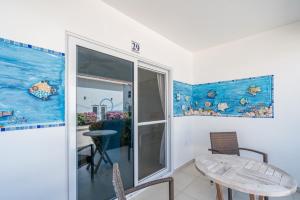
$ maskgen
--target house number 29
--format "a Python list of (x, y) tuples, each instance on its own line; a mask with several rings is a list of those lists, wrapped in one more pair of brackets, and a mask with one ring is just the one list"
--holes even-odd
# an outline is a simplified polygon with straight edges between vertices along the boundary
[(138, 53), (140, 52), (140, 44), (138, 42), (132, 41), (131, 45), (132, 43), (132, 46), (131, 47), (133, 52)]

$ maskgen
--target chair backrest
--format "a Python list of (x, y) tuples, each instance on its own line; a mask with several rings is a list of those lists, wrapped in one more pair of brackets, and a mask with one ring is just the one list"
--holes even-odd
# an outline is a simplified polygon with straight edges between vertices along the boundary
[(217, 151), (212, 151), (212, 153), (216, 153), (218, 152), (224, 154), (236, 155), (240, 155), (239, 149), (237, 136), (236, 132), (211, 132), (210, 134), (211, 144), (211, 148)]
[(126, 197), (123, 185), (122, 179), (120, 174), (119, 167), (118, 163), (114, 163), (113, 166), (113, 176), (112, 180), (113, 184), (117, 199), (122, 200), (126, 200)]

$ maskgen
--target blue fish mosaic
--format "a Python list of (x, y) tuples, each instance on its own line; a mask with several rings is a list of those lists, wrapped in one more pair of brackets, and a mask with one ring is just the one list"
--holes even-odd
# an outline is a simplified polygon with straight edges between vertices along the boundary
[[(186, 116), (190, 115), (211, 116), (223, 116), (242, 117), (265, 118), (274, 118), (273, 103), (273, 75), (269, 76), (265, 76), (243, 79), (203, 84), (191, 85), (174, 81), (174, 116)], [(191, 101), (187, 104), (186, 102), (179, 100), (176, 97), (184, 95), (191, 95)], [(183, 109), (187, 107), (189, 109)]]
[(41, 99), (44, 100), (48, 100), (50, 96), (54, 95), (56, 93), (56, 89), (53, 86), (49, 85), (48, 81), (44, 80), (46, 81), (42, 81), (35, 84), (30, 88), (29, 89), (29, 93), (36, 97)]
[(59, 125), (64, 124), (65, 116), (65, 77), (64, 73), (65, 67), (65, 55), (61, 53), (5, 39), (0, 39), (0, 120), (0, 126), (1, 130), (9, 129), (14, 130), (18, 130), (22, 127), (44, 127), (42, 124), (49, 124), (45, 127), (56, 127), (55, 123)]

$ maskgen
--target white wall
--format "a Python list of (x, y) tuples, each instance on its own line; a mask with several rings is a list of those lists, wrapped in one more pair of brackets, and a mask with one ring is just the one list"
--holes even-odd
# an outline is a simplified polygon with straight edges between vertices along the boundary
[[(141, 56), (171, 67), (174, 79), (188, 82), (193, 79), (192, 62), (192, 54), (154, 32), (115, 10), (98, 0), (41, 0), (14, 0), (0, 2), (1, 7), (0, 18), (0, 37), (14, 40), (59, 51), (65, 52), (65, 31), (67, 30), (127, 51), (131, 49), (131, 40), (135, 40), (141, 43)], [(0, 135), (0, 156), (2, 160), (0, 167), (0, 199), (60, 200), (67, 200), (67, 157), (66, 133), (65, 128), (49, 128), (5, 133)], [(175, 118), (174, 123), (173, 139), (178, 147), (182, 147), (184, 142), (188, 142), (186, 127), (191, 127), (191, 122), (186, 118)], [(193, 156), (190, 149), (176, 147), (175, 156), (176, 165), (188, 160)]]
[(299, 119), (300, 107), (298, 106), (300, 101), (299, 87), (300, 73), (300, 23), (296, 23), (254, 36), (200, 52), (195, 55), (195, 83), (202, 83), (251, 77), (256, 76), (274, 74), (274, 103), (275, 119), (263, 119), (216, 117), (198, 117), (194, 119), (197, 135), (194, 135), (194, 155), (205, 152), (210, 145), (208, 135), (210, 131), (232, 131), (236, 130), (239, 138), (240, 146), (252, 148), (267, 152), (271, 163), (285, 170), (295, 177), (300, 183), (300, 162), (299, 158), (300, 146), (300, 126)]

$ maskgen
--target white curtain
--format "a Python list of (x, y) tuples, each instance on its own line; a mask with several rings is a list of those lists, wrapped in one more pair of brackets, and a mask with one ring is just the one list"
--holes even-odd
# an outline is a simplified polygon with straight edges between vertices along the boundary
[[(165, 116), (165, 82), (164, 75), (162, 74), (157, 73), (157, 79), (159, 92), (161, 103), (162, 109)], [(160, 164), (164, 165), (165, 163), (165, 137), (166, 137), (165, 133), (166, 131), (164, 130), (161, 142), (160, 149)]]

